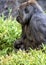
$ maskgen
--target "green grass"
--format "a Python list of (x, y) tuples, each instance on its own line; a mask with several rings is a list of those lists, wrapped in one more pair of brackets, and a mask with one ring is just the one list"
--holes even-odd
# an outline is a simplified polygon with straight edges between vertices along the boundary
[[(18, 23), (17, 23), (16, 19), (12, 20), (12, 18), (9, 18), (4, 21), (4, 19), (2, 18), (0, 18), (0, 65), (46, 65), (46, 46), (43, 45), (43, 49), (41, 50), (42, 49), (38, 50), (34, 49), (33, 51), (31, 48), (27, 54), (26, 51), (22, 50), (24, 51), (21, 50), (18, 50), (17, 53), (15, 51), (13, 47), (13, 44), (16, 39), (21, 37), (21, 25)], [(9, 54), (9, 55), (8, 56), (8, 54)]]
[(14, 52), (8, 56), (9, 55), (3, 56), (1, 56), (0, 59), (0, 65), (46, 65), (46, 54), (44, 53), (40, 50), (36, 51), (37, 50), (31, 50), (27, 53), (24, 51), (19, 50), (17, 53), (14, 53)]
[(13, 21), (11, 17), (9, 18), (4, 21), (4, 19), (2, 18), (0, 18), (0, 52), (1, 52), (3, 51), (1, 50), (6, 51), (2, 53), (4, 53), (9, 52), (13, 50), (13, 46), (14, 42), (17, 38), (20, 38), (21, 32), (21, 26), (16, 20), (15, 18)]

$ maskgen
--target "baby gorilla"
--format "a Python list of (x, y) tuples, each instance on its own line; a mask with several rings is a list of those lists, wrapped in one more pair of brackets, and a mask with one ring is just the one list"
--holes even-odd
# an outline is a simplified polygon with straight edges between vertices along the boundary
[[(20, 44), (24, 46), (22, 46), (23, 48), (28, 49), (30, 46), (31, 48), (38, 48), (41, 43), (46, 43), (46, 15), (42, 9), (37, 2), (29, 3), (29, 5), (27, 5), (25, 7), (22, 7), (18, 9), (18, 15), (17, 18), (16, 18), (18, 22), (22, 25), (22, 38), (20, 40), (15, 41), (14, 46), (16, 48), (16, 46), (20, 45)], [(21, 46), (18, 49), (21, 48)], [(21, 41), (20, 40), (21, 40)], [(20, 41), (20, 42), (19, 41)]]

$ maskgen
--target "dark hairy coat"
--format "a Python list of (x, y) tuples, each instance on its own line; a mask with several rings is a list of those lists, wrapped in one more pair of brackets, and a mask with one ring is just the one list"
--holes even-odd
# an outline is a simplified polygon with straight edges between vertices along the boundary
[(24, 7), (18, 9), (18, 14), (16, 18), (18, 22), (22, 25), (22, 35), (21, 39), (20, 39), (16, 41), (15, 40), (14, 47), (18, 49), (20, 49), (18, 48), (24, 49), (22, 48), (27, 49), (30, 47), (34, 49), (34, 48), (38, 48), (42, 43), (46, 43), (46, 15), (43, 10), (37, 2), (34, 4), (34, 3), (27, 5)]

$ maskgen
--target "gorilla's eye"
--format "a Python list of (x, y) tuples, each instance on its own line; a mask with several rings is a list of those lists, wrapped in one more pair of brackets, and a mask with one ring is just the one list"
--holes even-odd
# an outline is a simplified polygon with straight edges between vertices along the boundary
[(25, 8), (25, 13), (29, 13), (29, 12), (28, 8)]

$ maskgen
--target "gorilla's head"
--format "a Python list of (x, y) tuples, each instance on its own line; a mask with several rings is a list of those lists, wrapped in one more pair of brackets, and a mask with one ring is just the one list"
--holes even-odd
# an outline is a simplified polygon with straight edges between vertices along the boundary
[(39, 4), (37, 2), (35, 3), (26, 3), (26, 6), (24, 6), (25, 4), (21, 6), (18, 10), (18, 14), (16, 20), (17, 18), (17, 21), (23, 25), (24, 24), (25, 24), (29, 23), (33, 15), (33, 14), (38, 13), (36, 14), (41, 13), (43, 13), (43, 11)]
[(28, 22), (30, 21), (34, 11), (34, 9), (32, 5), (27, 5), (29, 6), (19, 8), (18, 10), (18, 14), (16, 18), (16, 19), (19, 23), (23, 25), (24, 24), (30, 23)]

